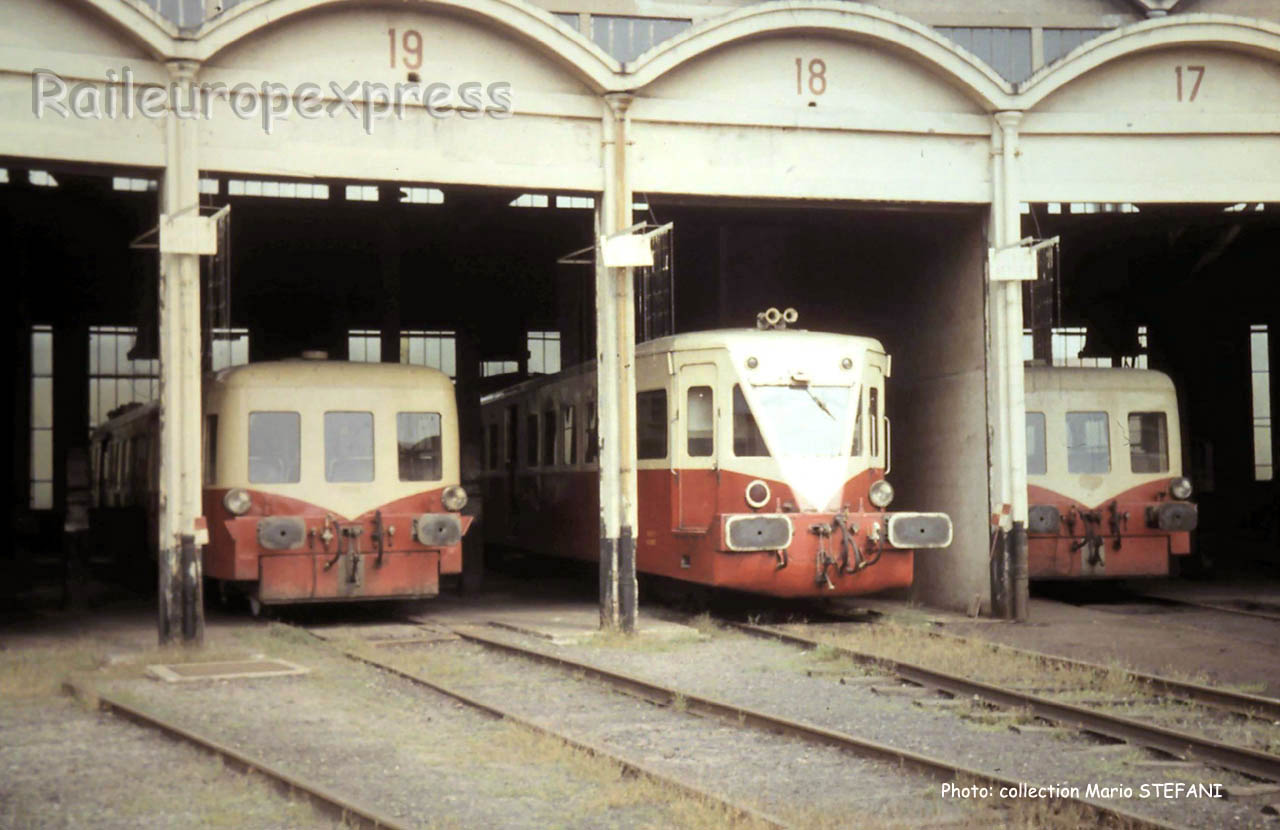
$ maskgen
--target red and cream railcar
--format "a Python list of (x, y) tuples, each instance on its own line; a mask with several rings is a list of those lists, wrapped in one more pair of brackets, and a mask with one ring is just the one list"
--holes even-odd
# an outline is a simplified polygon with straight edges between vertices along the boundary
[(1029, 575), (1033, 580), (1156, 576), (1169, 574), (1169, 556), (1190, 553), (1190, 532), (1197, 526), (1197, 506), (1189, 501), (1192, 485), (1182, 474), (1178, 410), (1174, 385), (1168, 376), (1152, 370), (1109, 368), (1063, 368), (1028, 365), (1025, 372), (1027, 434)]
[[(247, 593), (253, 605), (428, 597), (438, 594), (440, 574), (461, 572), (461, 540), (472, 518), (460, 515), (467, 495), (460, 485), (455, 392), (449, 377), (430, 368), (390, 364), (364, 364), (306, 359), (256, 363), (223, 370), (206, 379), (203, 398), (204, 511), (210, 536), (203, 555), (204, 575)], [(95, 444), (141, 440), (124, 432), (140, 415), (128, 413), (97, 430)], [(153, 491), (158, 459), (155, 406), (147, 406), (148, 480)], [(112, 464), (112, 452), (95, 450), (94, 457)], [(123, 488), (143, 486), (138, 478), (120, 483)], [(158, 535), (151, 533), (153, 553)]]
[[(880, 344), (871, 338), (790, 330), (731, 330), (676, 335), (638, 345), (636, 361), (637, 392), (638, 518), (636, 561), (638, 571), (705, 585), (786, 597), (863, 594), (912, 584), (914, 549), (948, 547), (953, 529), (946, 514), (888, 512), (894, 489), (885, 479), (889, 457), (889, 424), (883, 413), (890, 360)], [(486, 540), (547, 554), (596, 561), (600, 547), (594, 366), (589, 365), (518, 385), (484, 399)]]

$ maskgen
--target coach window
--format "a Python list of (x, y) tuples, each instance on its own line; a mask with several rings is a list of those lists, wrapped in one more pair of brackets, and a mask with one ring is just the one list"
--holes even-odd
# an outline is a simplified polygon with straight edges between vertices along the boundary
[(1045, 413), (1027, 411), (1026, 416), (1026, 430), (1027, 474), (1032, 475), (1042, 475), (1047, 473), (1046, 426)]
[(297, 412), (251, 412), (249, 416), (249, 479), (251, 483), (294, 483), (300, 481), (300, 439), (299, 416)]
[(768, 457), (769, 452), (740, 386), (735, 384), (733, 392), (733, 436), (734, 454), (739, 457)]
[(879, 411), (878, 388), (873, 386), (868, 389), (868, 417), (870, 432), (869, 448), (871, 458), (879, 457), (879, 435), (878, 431), (879, 421)]
[(575, 405), (562, 406), (562, 440), (563, 464), (570, 465), (575, 464), (577, 453), (577, 447), (575, 423)]
[(863, 419), (864, 402), (861, 394), (859, 394), (855, 413), (854, 434), (851, 449), (851, 457), (861, 457), (863, 451)]
[(373, 416), (371, 412), (339, 412), (325, 412), (324, 418), (325, 472), (326, 480), (332, 482), (367, 482), (374, 480), (373, 438)]
[(694, 386), (687, 390), (687, 452), (690, 457), (703, 457), (712, 456), (714, 449), (714, 410), (712, 390), (710, 386)]
[(1110, 456), (1108, 426), (1108, 416), (1106, 412), (1067, 412), (1066, 417), (1067, 435), (1068, 473), (1089, 474), (1106, 473), (1110, 471)]
[(637, 393), (637, 459), (659, 459), (667, 457), (667, 402), (665, 389), (659, 389)]
[(594, 400), (587, 402), (585, 438), (586, 444), (584, 451), (584, 463), (593, 463), (597, 461), (598, 449), (598, 426), (596, 405)]
[(531, 467), (536, 467), (538, 463), (538, 417), (537, 413), (528, 413), (526, 420), (526, 426), (525, 437), (527, 442), (526, 453), (527, 466)]
[(1131, 468), (1133, 473), (1160, 473), (1169, 471), (1167, 427), (1166, 413), (1161, 412), (1138, 412), (1128, 414), (1128, 422)]
[(397, 438), (399, 477), (401, 481), (434, 481), (442, 478), (442, 460), (441, 417), (439, 413), (401, 412), (397, 414)]
[(552, 407), (544, 411), (543, 416), (542, 456), (543, 466), (552, 467), (556, 464), (555, 443), (557, 427), (556, 409)]

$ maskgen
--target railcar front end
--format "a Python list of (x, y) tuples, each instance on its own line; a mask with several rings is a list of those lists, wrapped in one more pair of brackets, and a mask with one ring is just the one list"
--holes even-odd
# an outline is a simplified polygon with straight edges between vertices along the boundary
[(422, 598), (438, 594), (440, 574), (461, 573), (461, 542), (472, 518), (460, 514), (467, 497), (459, 482), (456, 404), (451, 381), (436, 370), (410, 366), (309, 361), (285, 361), (236, 367), (217, 374), (205, 390), (205, 509), (210, 535), (204, 558), (205, 575), (244, 590), (255, 604)]
[(1161, 373), (1149, 370), (1030, 367), (1026, 368), (1028, 472), (1028, 557), (1030, 578), (1044, 580), (1162, 576), (1170, 573), (1170, 556), (1189, 554), (1198, 516), (1190, 480), (1183, 476), (1177, 402), (1172, 380)]

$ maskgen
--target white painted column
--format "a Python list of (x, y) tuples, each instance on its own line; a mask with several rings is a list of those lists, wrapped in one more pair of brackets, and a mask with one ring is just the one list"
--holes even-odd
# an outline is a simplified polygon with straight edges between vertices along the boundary
[[(634, 300), (631, 268), (606, 268), (599, 247), (596, 256), (597, 366), (601, 531), (600, 566), (600, 606), (602, 627), (634, 631), (636, 609), (635, 538), (638, 519), (636, 469)], [(597, 212), (598, 236), (609, 236), (630, 226), (631, 200), (628, 167), (628, 109), (633, 97), (627, 94), (605, 95), (608, 108), (603, 117), (602, 168), (602, 197)]]
[[(997, 439), (993, 444), (996, 486), (991, 489), (999, 495), (992, 507), (1005, 534), (1008, 600), (1012, 614), (1016, 619), (1026, 619), (1028, 590), (1026, 547), (1027, 500), (1024, 374), (1022, 352), (1022, 283), (1017, 281), (989, 282), (989, 306), (991, 314), (990, 352), (996, 365), (997, 390), (994, 398)], [(1021, 221), (1018, 191), (1018, 128), (1023, 114), (1017, 111), (996, 112), (993, 134), (993, 154), (992, 247), (999, 249), (1014, 244), (1020, 239)]]
[[(199, 643), (203, 638), (202, 571), (196, 519), (202, 516), (201, 401), (201, 348), (199, 254), (167, 251), (162, 236), (159, 295), (161, 437), (160, 442), (159, 639), (164, 644), (181, 636), (182, 642)], [(199, 215), (199, 180), (196, 109), (183, 106), (178, 112), (171, 108), (166, 123), (166, 162), (161, 203), (162, 223), (166, 217)], [(168, 64), (181, 103), (188, 103), (197, 65), (186, 60)]]

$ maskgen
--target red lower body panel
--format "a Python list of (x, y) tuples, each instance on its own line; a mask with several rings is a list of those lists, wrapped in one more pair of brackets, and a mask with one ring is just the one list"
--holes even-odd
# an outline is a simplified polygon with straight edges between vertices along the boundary
[(1171, 551), (1171, 543), (1177, 541), (1172, 537), (1182, 537), (1184, 544), (1189, 534), (1176, 533), (1168, 535), (1121, 536), (1120, 547), (1115, 547), (1115, 537), (1103, 537), (1098, 563), (1089, 563), (1090, 551), (1087, 545), (1073, 551), (1071, 547), (1079, 542), (1081, 538), (1030, 535), (1028, 543), (1029, 576), (1033, 579), (1122, 578), (1127, 577), (1162, 576), (1169, 574), (1169, 556), (1171, 552), (1185, 553), (1188, 545), (1183, 544), (1183, 551)]
[(415, 598), (434, 596), (439, 592), (440, 553), (433, 551), (417, 553), (385, 553), (379, 565), (376, 554), (343, 555), (334, 561), (332, 557), (301, 553), (265, 554), (259, 557), (258, 598), (265, 603), (281, 603), (348, 599)]

